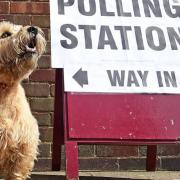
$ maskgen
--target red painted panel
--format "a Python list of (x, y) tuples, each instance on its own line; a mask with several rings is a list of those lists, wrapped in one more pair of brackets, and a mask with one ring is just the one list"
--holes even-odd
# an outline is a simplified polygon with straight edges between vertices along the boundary
[(65, 150), (66, 154), (66, 168), (67, 180), (77, 180), (79, 176), (78, 173), (79, 168), (78, 163), (79, 165), (78, 160), (78, 147), (77, 142), (70, 142), (66, 141), (65, 143), (66, 151)]
[(180, 138), (180, 95), (154, 95), (126, 94), (89, 94), (67, 93), (67, 104), (68, 126), (69, 138), (88, 139), (114, 139), (121, 140), (119, 139), (130, 140), (176, 140)]

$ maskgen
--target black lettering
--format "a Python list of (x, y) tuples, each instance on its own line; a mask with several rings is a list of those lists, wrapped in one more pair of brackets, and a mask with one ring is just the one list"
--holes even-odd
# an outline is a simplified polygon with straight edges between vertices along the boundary
[[(116, 48), (117, 50), (117, 47), (114, 39), (110, 29), (109, 26), (101, 26), (99, 39), (98, 48), (99, 49), (104, 49), (105, 47), (105, 45), (109, 45), (111, 49), (115, 50)], [(107, 36), (107, 41), (106, 39)]]
[(131, 31), (133, 29), (129, 26), (115, 26), (115, 30), (119, 30), (120, 32), (121, 39), (122, 45), (122, 47), (124, 50), (129, 49), (129, 44), (128, 40), (127, 31)]
[(131, 17), (132, 16), (130, 12), (124, 12), (123, 7), (122, 0), (116, 0), (117, 12), (118, 16)]
[[(143, 0), (143, 3), (145, 15), (147, 17), (151, 17), (150, 8), (151, 10), (151, 11), (154, 15), (156, 17), (162, 17), (162, 14), (159, 2), (158, 0), (148, 0)], [(152, 1), (154, 2), (152, 3), (151, 1)]]
[(113, 86), (117, 86), (117, 84), (122, 87), (123, 86), (124, 86), (125, 76), (125, 72), (123, 69), (121, 72), (121, 76), (120, 76), (118, 71), (116, 70), (114, 70), (112, 74), (111, 70), (107, 70), (107, 73), (112, 87)]
[(79, 29), (83, 29), (84, 30), (85, 44), (85, 48), (88, 49), (92, 49), (92, 41), (91, 30), (95, 30), (96, 28), (96, 26), (92, 25), (79, 25)]
[(139, 4), (138, 1), (139, 0), (132, 0), (133, 8), (135, 18), (136, 17), (141, 17)]
[(58, 14), (65, 14), (64, 8), (66, 7), (64, 6), (72, 6), (74, 4), (74, 0), (67, 0), (65, 3), (65, 0), (58, 0)]
[(157, 74), (157, 78), (159, 87), (163, 87), (163, 83), (162, 78), (161, 71), (157, 71), (156, 74)]
[(89, 10), (88, 12), (85, 8), (85, 0), (78, 0), (78, 7), (79, 11), (82, 15), (89, 16), (93, 16), (96, 12), (96, 5), (95, 0), (91, 0), (86, 0), (86, 3), (88, 1), (89, 3)]
[(108, 12), (107, 9), (106, 4), (106, 0), (99, 0), (101, 13), (101, 16), (115, 16), (115, 13), (113, 12)]
[(169, 17), (174, 18), (180, 17), (180, 9), (179, 5), (177, 6), (175, 6), (175, 5), (171, 7), (169, 1), (170, 0), (163, 0), (164, 8), (166, 13)]
[(141, 27), (140, 26), (136, 26), (134, 27), (135, 31), (135, 34), (137, 45), (138, 50), (144, 50), (144, 45), (142, 35)]
[(137, 88), (138, 87), (140, 86), (137, 79), (134, 71), (129, 71), (128, 76), (128, 81), (127, 86), (130, 87), (134, 84)]
[(168, 71), (164, 71), (164, 75), (166, 86), (167, 87), (171, 87), (169, 86), (176, 87), (177, 87), (177, 83), (175, 73), (176, 72), (172, 71), (169, 73)]
[[(153, 26), (152, 27), (148, 27), (146, 30), (146, 36), (149, 47), (154, 50), (159, 51), (164, 50), (166, 47), (166, 42), (165, 38), (164, 33), (160, 28)], [(159, 42), (156, 46), (154, 39), (153, 32), (157, 34), (158, 38), (158, 42)]]
[(177, 43), (176, 43), (177, 41), (180, 46), (180, 28), (178, 28), (179, 32), (179, 34), (173, 29), (175, 28), (169, 27), (167, 29), (170, 42), (172, 50), (178, 50)]
[(77, 47), (78, 41), (76, 37), (69, 32), (68, 33), (68, 29), (70, 29), (70, 31), (75, 31), (75, 32), (77, 31), (76, 27), (70, 24), (65, 24), (61, 26), (60, 31), (62, 35), (70, 40), (70, 43), (67, 42), (67, 40), (61, 40), (60, 42), (62, 46), (63, 47), (67, 49), (72, 49)]
[(137, 71), (142, 81), (142, 83), (143, 87), (147, 87), (147, 81), (148, 71), (144, 71), (144, 73), (141, 72), (143, 71)]

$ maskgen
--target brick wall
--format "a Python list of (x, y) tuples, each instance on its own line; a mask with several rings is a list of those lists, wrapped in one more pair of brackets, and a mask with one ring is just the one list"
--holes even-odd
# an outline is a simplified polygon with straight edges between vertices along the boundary
[[(4, 19), (19, 24), (25, 25), (30, 24), (40, 26), (45, 32), (47, 41), (48, 41), (46, 54), (39, 60), (39, 66), (38, 68), (23, 85), (26, 91), (26, 94), (29, 100), (30, 105), (34, 115), (37, 119), (39, 124), (41, 136), (41, 140), (39, 160), (36, 166), (36, 170), (51, 170), (51, 151), (53, 128), (53, 116), (54, 92), (55, 70), (50, 68), (50, 31), (49, 8), (49, 4), (48, 0), (0, 0), (0, 21)], [(79, 150), (80, 160), (80, 169), (89, 170), (87, 169), (96, 170), (120, 170), (145, 169), (145, 163), (146, 147), (142, 146), (107, 146), (99, 145), (97, 146), (92, 145), (88, 146), (80, 146)], [(162, 146), (158, 146), (158, 169), (165, 170), (180, 170), (180, 145), (164, 145)], [(64, 160), (63, 165), (64, 167)]]

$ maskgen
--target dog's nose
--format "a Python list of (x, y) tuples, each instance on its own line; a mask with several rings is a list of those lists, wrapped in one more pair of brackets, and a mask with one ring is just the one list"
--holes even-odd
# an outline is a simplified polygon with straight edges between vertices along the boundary
[(38, 29), (33, 26), (30, 27), (26, 30), (30, 33), (34, 33), (32, 34), (37, 35), (38, 31)]

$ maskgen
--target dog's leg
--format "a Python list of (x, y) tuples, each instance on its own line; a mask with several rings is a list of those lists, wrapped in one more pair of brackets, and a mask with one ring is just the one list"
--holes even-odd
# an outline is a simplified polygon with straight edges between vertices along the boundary
[(25, 180), (29, 175), (34, 165), (34, 159), (36, 159), (37, 149), (38, 148), (34, 145), (36, 144), (24, 144), (22, 145), (16, 149), (10, 149), (9, 154), (10, 152), (8, 159), (6, 159), (6, 161), (5, 166), (7, 167), (6, 172), (7, 174), (5, 180)]

